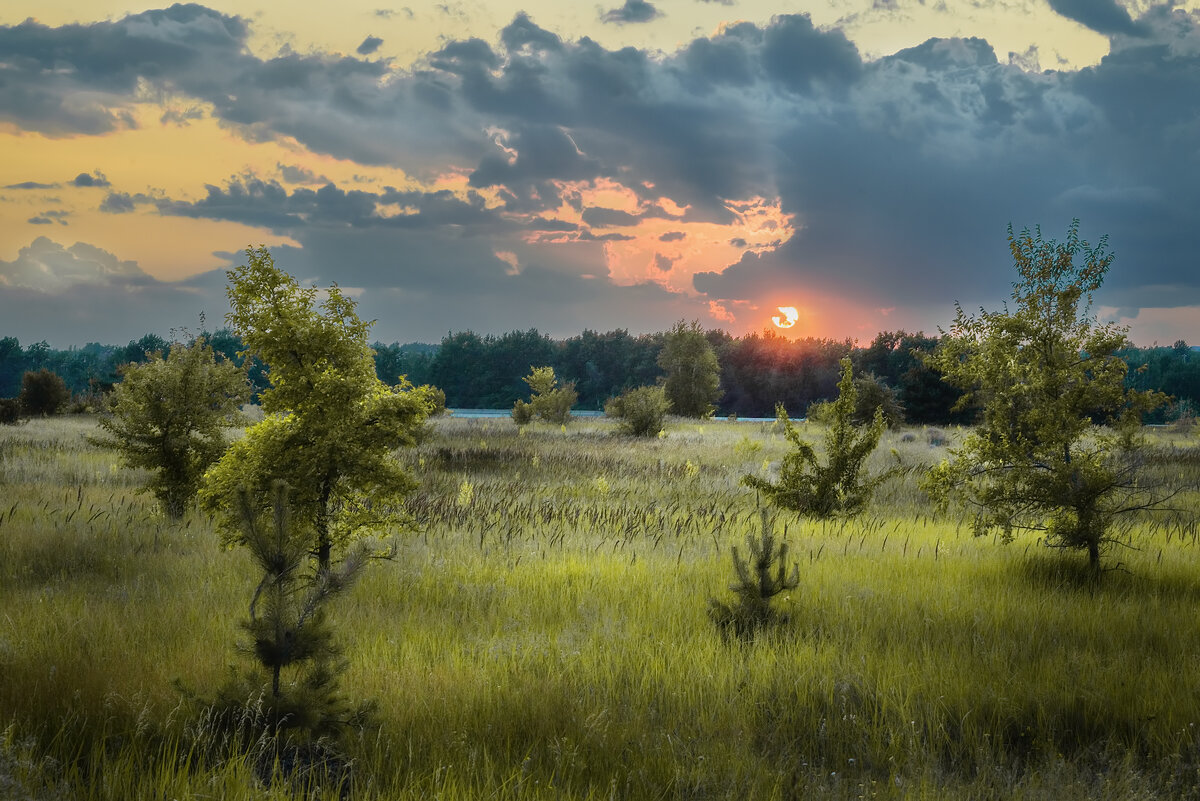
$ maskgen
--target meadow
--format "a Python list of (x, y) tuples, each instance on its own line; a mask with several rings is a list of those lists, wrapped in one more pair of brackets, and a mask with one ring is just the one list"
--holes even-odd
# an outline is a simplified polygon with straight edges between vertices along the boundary
[[(222, 548), (210, 522), (197, 511), (171, 523), (139, 489), (145, 477), (87, 441), (95, 420), (68, 416), (0, 427), (0, 798), (165, 799), (257, 798), (502, 799), (1157, 799), (1200, 798), (1200, 562), (1193, 493), (1175, 499), (1185, 514), (1145, 514), (1131, 521), (1101, 583), (1088, 581), (1084, 555), (1051, 551), (1029, 536), (1008, 544), (972, 536), (963, 519), (934, 513), (916, 484), (923, 468), (941, 459), (957, 435), (905, 428), (885, 434), (871, 466), (909, 465), (879, 488), (866, 514), (849, 521), (812, 522), (780, 512), (773, 523), (799, 567), (800, 585), (778, 601), (786, 624), (748, 640), (723, 638), (706, 614), (710, 598), (730, 598), (730, 548), (761, 529), (759, 499), (738, 480), (776, 465), (788, 445), (771, 423), (674, 421), (663, 438), (640, 441), (620, 437), (605, 419), (518, 428), (507, 420), (436, 419), (421, 446), (397, 454), (422, 482), (408, 502), (416, 527), (396, 534), (395, 557), (375, 563), (333, 611), (346, 658), (345, 695), (373, 706), (345, 737), (343, 782), (262, 783), (254, 743), (224, 735), (202, 704), (246, 657), (237, 650), (257, 576), (246, 552)], [(1195, 483), (1200, 476), (1200, 444), (1194, 431), (1153, 433), (1149, 474)]]

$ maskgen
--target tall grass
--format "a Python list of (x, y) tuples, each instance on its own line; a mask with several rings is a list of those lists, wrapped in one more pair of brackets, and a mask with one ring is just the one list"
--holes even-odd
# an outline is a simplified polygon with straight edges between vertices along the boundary
[[(1134, 521), (1115, 570), (1098, 585), (1087, 582), (1084, 561), (1022, 539), (1008, 546), (970, 536), (958, 520), (934, 517), (916, 487), (920, 469), (945, 453), (922, 437), (889, 433), (874, 458), (876, 470), (899, 461), (915, 469), (884, 484), (867, 514), (853, 521), (814, 523), (781, 516), (775, 527), (800, 565), (801, 584), (783, 600), (790, 624), (747, 643), (720, 637), (704, 610), (733, 580), (728, 548), (759, 527), (756, 499), (737, 480), (777, 463), (788, 445), (768, 424), (674, 423), (665, 439), (637, 441), (616, 437), (606, 421), (550, 426), (448, 419), (417, 449), (398, 454), (422, 479), (409, 507), (420, 528), (400, 534), (395, 559), (375, 565), (335, 610), (349, 666), (343, 682), (350, 697), (376, 702), (373, 717), (343, 742), (355, 798), (664, 798), (1171, 798), (1199, 796), (1200, 628), (1192, 622), (1200, 595), (1195, 529), (1183, 518), (1160, 515)], [(212, 695), (238, 657), (238, 629), (257, 578), (244, 552), (222, 550), (208, 521), (194, 513), (175, 525), (156, 516), (152, 498), (136, 493), (141, 479), (86, 442), (91, 421), (67, 418), (0, 430), (0, 796), (101, 799), (338, 797), (344, 788), (319, 776), (296, 782), (264, 781), (263, 745), (224, 734), (193, 698)], [(1196, 476), (1195, 440), (1163, 435), (1153, 469)]]

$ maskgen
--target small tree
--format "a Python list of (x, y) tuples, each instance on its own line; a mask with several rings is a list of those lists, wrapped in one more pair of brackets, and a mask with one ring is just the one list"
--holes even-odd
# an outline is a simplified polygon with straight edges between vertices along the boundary
[(869, 373), (855, 379), (856, 400), (854, 418), (854, 422), (861, 425), (872, 421), (877, 410), (881, 411), (886, 424), (890, 428), (895, 428), (901, 425), (905, 420), (904, 408), (898, 397), (896, 390), (875, 375)]
[(771, 503), (809, 517), (826, 518), (838, 515), (855, 515), (865, 507), (876, 485), (883, 479), (883, 475), (867, 478), (861, 476), (864, 463), (874, 450), (886, 425), (881, 411), (877, 407), (870, 425), (858, 426), (853, 421), (857, 397), (850, 358), (841, 359), (842, 372), (838, 398), (828, 405), (829, 426), (825, 438), (826, 464), (821, 464), (813, 447), (805, 442), (781, 406), (777, 406), (777, 415), (793, 448), (783, 459), (778, 484), (754, 475), (745, 475), (741, 482), (765, 494)]
[(98, 444), (116, 449), (127, 466), (153, 471), (149, 487), (169, 517), (180, 518), (199, 489), (204, 472), (221, 457), (227, 446), (223, 428), (235, 420), (239, 405), (248, 399), (250, 390), (245, 371), (227, 360), (218, 361), (212, 349), (202, 336), (189, 345), (173, 343), (165, 358), (161, 352), (152, 352), (145, 363), (131, 363), (122, 368), (123, 378), (109, 397), (107, 413), (98, 423), (107, 436), (97, 438)]
[(610, 399), (605, 405), (605, 415), (620, 420), (619, 429), (625, 434), (641, 437), (652, 437), (658, 435), (663, 429), (666, 416), (672, 407), (662, 386), (648, 386), (628, 390), (620, 396)]
[(1166, 400), (1160, 393), (1125, 388), (1126, 363), (1115, 354), (1126, 339), (1126, 329), (1113, 324), (1100, 325), (1090, 311), (1092, 293), (1100, 287), (1112, 261), (1103, 237), (1094, 248), (1079, 238), (1076, 219), (1063, 243), (1043, 239), (1040, 230), (1015, 235), (1009, 226), (1009, 245), (1020, 280), (1013, 284), (1014, 309), (968, 315), (957, 305), (954, 323), (929, 361), (953, 384), (968, 392), (960, 403), (979, 402), (983, 421), (946, 460), (929, 473), (924, 485), (943, 508), (952, 496), (965, 502), (974, 512), (974, 531), (978, 536), (997, 529), (1007, 541), (1018, 528), (1043, 532), (1049, 546), (1086, 550), (1092, 571), (1098, 575), (1112, 520), (1122, 514), (1159, 505), (1170, 493), (1139, 480), (1144, 442), (1140, 433), (1140, 416)]
[(70, 393), (63, 379), (55, 373), (44, 367), (35, 372), (27, 371), (23, 375), (20, 399), (23, 412), (29, 416), (46, 416), (58, 414), (70, 400)]
[(403, 521), (402, 500), (416, 482), (392, 455), (396, 448), (413, 444), (428, 416), (435, 411), (437, 397), (431, 388), (414, 388), (405, 381), (391, 388), (376, 377), (373, 353), (366, 340), (371, 323), (358, 319), (354, 302), (333, 285), (317, 305), (317, 288), (301, 288), (293, 277), (277, 268), (266, 248), (247, 249), (248, 264), (228, 273), (231, 311), (226, 318), (251, 354), (268, 366), (270, 386), (259, 395), (265, 418), (247, 431), (206, 474), (200, 497), (203, 505), (218, 515), (218, 522), (229, 542), (243, 542), (242, 513), (235, 500), (244, 486), (256, 510), (269, 504), (276, 479), (288, 482), (295, 535), (305, 537), (322, 573), (331, 569), (334, 549), (373, 532), (382, 532)]
[(16, 424), (20, 421), (22, 408), (19, 398), (0, 398), (0, 424), (7, 424), (11, 425)]
[(751, 558), (743, 559), (736, 546), (732, 546), (732, 559), (737, 581), (729, 586), (736, 596), (732, 605), (716, 599), (710, 601), (709, 616), (724, 635), (745, 636), (784, 619), (771, 604), (772, 599), (783, 591), (796, 588), (799, 583), (799, 566), (793, 564), (789, 575), (787, 562), (788, 548), (786, 542), (776, 546), (773, 529), (768, 513), (763, 509), (761, 536), (747, 535), (746, 544)]
[(518, 399), (512, 412), (513, 420), (519, 425), (523, 425), (531, 421), (535, 416), (546, 422), (562, 425), (570, 420), (570, 411), (578, 397), (573, 382), (567, 382), (560, 388), (552, 366), (531, 367), (531, 374), (523, 379), (530, 388), (532, 394), (528, 404)]
[(251, 637), (250, 650), (266, 675), (263, 684), (250, 677), (249, 685), (226, 691), (227, 702), (236, 705), (255, 684), (268, 693), (264, 696), (266, 721), (273, 734), (285, 729), (318, 736), (334, 733), (353, 711), (339, 693), (337, 679), (344, 667), (325, 611), (330, 600), (350, 587), (370, 557), (361, 543), (333, 570), (314, 572), (305, 568), (309, 560), (309, 542), (290, 528), (286, 484), (277, 481), (273, 490), (272, 514), (262, 515), (247, 491), (239, 492), (238, 505), (243, 522), (242, 540), (263, 574), (249, 605), (249, 619), (242, 625)]
[(711, 416), (715, 410), (714, 402), (719, 398), (719, 386), (720, 368), (715, 351), (696, 320), (688, 324), (680, 320), (666, 333), (663, 347), (658, 358), (658, 365), (667, 373), (663, 385), (674, 412), (684, 417), (703, 418)]

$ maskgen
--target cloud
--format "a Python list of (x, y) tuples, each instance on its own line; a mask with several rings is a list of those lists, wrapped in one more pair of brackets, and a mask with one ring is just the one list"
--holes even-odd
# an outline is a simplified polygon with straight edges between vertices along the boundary
[[(1103, 290), (1105, 303), (1122, 308), (1200, 304), (1191, 232), (1200, 228), (1200, 186), (1194, 181), (1196, 97), (1200, 97), (1200, 13), (1158, 4), (1125, 25), (1114, 3), (1063, 3), (1054, 8), (1112, 37), (1112, 50), (1099, 64), (1079, 71), (1031, 71), (1028, 59), (1000, 59), (986, 39), (934, 39), (881, 58), (864, 58), (840, 30), (821, 28), (804, 15), (781, 15), (764, 24), (736, 23), (665, 53), (606, 48), (592, 39), (565, 40), (520, 13), (492, 39), (451, 40), (404, 71), (380, 61), (315, 53), (258, 58), (249, 46), (247, 21), (198, 6), (176, 6), (115, 21), (53, 28), (31, 22), (0, 29), (0, 119), (27, 130), (59, 135), (100, 133), (128, 124), (129, 111), (162, 87), (208, 110), (226, 129), (255, 141), (293, 139), (316, 154), (401, 168), (423, 188), (361, 190), (336, 185), (300, 167), (277, 164), (275, 178), (244, 175), (207, 186), (201, 199), (153, 199), (160, 214), (232, 220), (288, 233), (304, 247), (288, 256), (307, 266), (342, 263), (353, 252), (354, 285), (422, 294), (434, 306), (466, 280), (502, 292), (554, 274), (543, 302), (568, 288), (585, 294), (579, 305), (630, 298), (582, 275), (611, 276), (604, 246), (637, 241), (641, 268), (652, 280), (659, 246), (686, 229), (689, 247), (702, 247), (690, 224), (750, 225), (737, 203), (761, 197), (795, 221), (794, 234), (726, 230), (712, 241), (720, 248), (781, 240), (700, 272), (690, 290), (736, 314), (776, 288), (861, 299), (863, 309), (895, 308), (888, 325), (937, 310), (940, 323), (955, 299), (969, 306), (1005, 298), (1012, 279), (1004, 228), (1040, 224), (1052, 236), (1079, 215), (1086, 237), (1108, 234), (1118, 257)], [(686, 310), (686, 296), (646, 292), (625, 308)], [(495, 253), (513, 253), (522, 274), (505, 277)], [(513, 317), (543, 307), (511, 295)], [(441, 187), (450, 164), (459, 178), (452, 191)], [(357, 265), (360, 248), (378, 251)]]
[(375, 53), (383, 42), (383, 39), (373, 36), (367, 36), (355, 51), (360, 55), (369, 55)]
[(71, 213), (66, 210), (59, 209), (44, 211), (37, 215), (28, 219), (27, 222), (31, 224), (42, 225), (57, 223), (65, 226), (68, 224), (66, 219)]
[(654, 5), (644, 0), (626, 0), (623, 6), (606, 11), (600, 16), (603, 22), (622, 25), (629, 24), (646, 23), (663, 15)]
[(172, 328), (196, 319), (203, 311), (209, 320), (219, 320), (228, 308), (223, 292), (224, 276), (219, 272), (202, 275), (182, 283), (161, 282), (146, 274), (135, 262), (123, 260), (112, 253), (82, 241), (66, 247), (46, 237), (39, 237), (21, 250), (13, 261), (0, 261), (0, 317), (9, 331), (26, 341), (47, 340), (59, 348), (91, 341), (119, 344), (152, 332), (164, 335)]
[(1050, 6), (1056, 13), (1076, 21), (1097, 32), (1105, 35), (1122, 34), (1130, 34), (1137, 35), (1141, 33), (1141, 27), (1137, 26), (1126, 10), (1114, 0), (1049, 0)]
[(121, 261), (110, 253), (80, 241), (67, 248), (45, 237), (38, 237), (28, 246), (21, 249), (13, 262), (0, 261), (0, 286), (6, 289), (24, 289), (53, 293), (78, 285), (98, 286), (103, 285), (137, 286), (154, 282), (133, 262)]
[(159, 201), (157, 199), (143, 193), (131, 194), (119, 192), (109, 192), (99, 206), (99, 210), (105, 213), (116, 214), (132, 213), (138, 204), (154, 204)]
[(92, 174), (84, 173), (80, 173), (72, 180), (71, 184), (76, 187), (109, 187), (110, 183), (103, 173), (98, 170), (94, 170)]
[(11, 184), (4, 187), (6, 189), (29, 190), (39, 190), (59, 188), (61, 185), (57, 183), (43, 183), (32, 181), (25, 181), (19, 183)]

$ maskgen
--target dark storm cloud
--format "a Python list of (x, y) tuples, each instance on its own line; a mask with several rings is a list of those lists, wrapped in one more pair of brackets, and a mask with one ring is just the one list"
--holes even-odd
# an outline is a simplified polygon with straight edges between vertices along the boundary
[[(351, 228), (358, 229), (378, 227), (419, 229), (448, 227), (468, 229), (470, 234), (521, 229), (519, 224), (504, 221), (488, 208), (480, 195), (471, 191), (464, 199), (447, 190), (429, 191), (400, 191), (389, 188), (377, 193), (360, 190), (346, 190), (328, 182), (316, 190), (302, 187), (289, 191), (276, 181), (247, 176), (233, 178), (223, 187), (207, 184), (205, 197), (196, 201), (146, 198), (116, 199), (112, 211), (131, 210), (133, 202), (153, 202), (163, 215), (223, 220), (268, 228), (279, 233), (296, 232), (310, 228)], [(389, 206), (399, 207), (402, 211), (389, 214)]]
[(649, 22), (663, 14), (653, 5), (645, 0), (626, 0), (623, 6), (606, 11), (601, 16), (602, 22), (617, 24), (632, 24)]
[(383, 39), (373, 36), (367, 36), (355, 51), (360, 55), (369, 55), (375, 53), (383, 42)]
[(562, 49), (562, 41), (556, 34), (541, 28), (534, 23), (525, 12), (520, 12), (514, 17), (513, 21), (500, 32), (500, 40), (507, 51), (514, 53), (526, 47), (532, 50), (553, 51)]
[(824, 32), (817, 30), (807, 15), (787, 15), (776, 19), (765, 32), (762, 53), (763, 64), (769, 77), (795, 93), (808, 93), (815, 84), (841, 86), (851, 83), (861, 71), (862, 65), (857, 49), (840, 31)]
[(1134, 22), (1127, 11), (1114, 0), (1049, 0), (1050, 6), (1056, 13), (1076, 21), (1099, 33), (1108, 35), (1117, 34), (1140, 34), (1140, 29)]
[(584, 210), (582, 214), (583, 221), (590, 226), (599, 228), (625, 226), (632, 226), (637, 224), (639, 217), (624, 211), (599, 207), (592, 207)]

